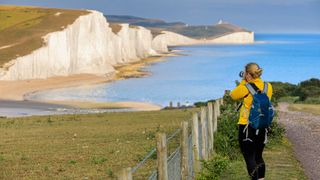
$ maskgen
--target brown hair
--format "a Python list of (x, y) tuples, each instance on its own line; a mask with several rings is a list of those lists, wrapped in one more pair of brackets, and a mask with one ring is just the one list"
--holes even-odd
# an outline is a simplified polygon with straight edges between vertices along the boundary
[(245, 71), (251, 75), (254, 79), (258, 78), (262, 75), (263, 69), (261, 68), (260, 67), (257, 63), (251, 62), (253, 63), (248, 63), (245, 67)]

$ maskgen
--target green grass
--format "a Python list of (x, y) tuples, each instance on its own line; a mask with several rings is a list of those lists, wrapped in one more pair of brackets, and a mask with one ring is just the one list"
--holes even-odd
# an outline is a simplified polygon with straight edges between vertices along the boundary
[(281, 102), (294, 103), (299, 100), (299, 97), (293, 96), (285, 96), (280, 98), (279, 97), (278, 102)]
[[(272, 143), (268, 144), (264, 152), (264, 159), (266, 163), (266, 179), (271, 180), (305, 180), (307, 179), (301, 166), (294, 156), (293, 148), (289, 141), (285, 138), (283, 138), (283, 141), (279, 143)], [(226, 171), (224, 173), (221, 179), (236, 180), (240, 180), (249, 179), (245, 165), (245, 163), (242, 159), (237, 161), (233, 161)]]
[[(125, 167), (132, 167), (138, 163), (155, 145), (155, 133), (158, 131), (166, 132), (168, 135), (180, 126), (180, 121), (187, 120), (191, 117), (192, 110), (163, 110), (165, 111), (143, 112), (109, 113), (102, 114), (80, 115), (71, 115), (32, 117), (5, 119), (1, 119), (0, 124), (0, 179), (81, 179), (85, 178), (94, 179), (107, 179), (113, 177), (118, 170)], [(155, 158), (152, 158), (138, 174), (134, 174), (136, 178), (146, 177), (152, 168), (156, 165)]]
[(40, 17), (46, 15), (46, 13), (36, 11), (29, 7), (23, 7), (15, 6), (17, 7), (11, 6), (0, 6), (0, 20), (1, 18), (0, 25), (0, 31), (15, 25), (19, 25), (20, 23), (20, 27), (23, 22), (30, 22), (29, 24), (30, 26), (36, 24), (35, 21), (31, 21)]
[(317, 115), (320, 115), (320, 104), (290, 104), (289, 106), (289, 110), (294, 111), (300, 111), (310, 113)]
[[(68, 25), (73, 23), (80, 15), (84, 15), (88, 13), (87, 11), (81, 10), (54, 9), (44, 8), (31, 7), (15, 6), (8, 6), (0, 5), (0, 68), (7, 62), (20, 56), (24, 56), (41, 47), (44, 43), (42, 37), (51, 32), (60, 31)], [(56, 14), (57, 12), (61, 13), (58, 17)], [(6, 48), (1, 48), (5, 46), (11, 46)]]

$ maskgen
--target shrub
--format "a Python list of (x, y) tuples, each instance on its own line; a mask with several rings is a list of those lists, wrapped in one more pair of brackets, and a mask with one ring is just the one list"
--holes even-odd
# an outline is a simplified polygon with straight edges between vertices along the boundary
[(222, 173), (227, 168), (230, 163), (228, 159), (225, 157), (221, 156), (217, 154), (218, 155), (215, 155), (213, 159), (208, 161), (203, 161), (202, 164), (203, 169), (197, 178), (197, 179), (202, 180), (209, 180), (207, 179), (214, 180), (219, 180)]
[(276, 143), (281, 142), (284, 136), (285, 132), (285, 131), (284, 127), (277, 122), (277, 117), (275, 117), (269, 129), (268, 136), (271, 143)]
[(218, 124), (218, 130), (216, 134), (215, 133), (215, 138), (214, 145), (216, 153), (229, 158), (230, 159), (236, 159), (238, 158), (240, 153), (239, 149), (238, 140), (238, 127), (237, 123), (238, 119), (238, 112), (236, 111), (236, 107), (234, 102), (229, 98), (231, 97), (224, 97), (224, 101), (225, 105), (221, 106), (221, 116), (219, 117)]
[(239, 154), (238, 136), (237, 119), (237, 115), (236, 115), (232, 112), (226, 112), (226, 110), (224, 114), (220, 116), (218, 126), (218, 130), (216, 134), (215, 135), (215, 142), (214, 140), (215, 151), (219, 154), (227, 157), (230, 159), (236, 159)]
[[(287, 97), (298, 97), (299, 102), (318, 103), (316, 104), (320, 103), (320, 101), (317, 100), (320, 99), (320, 79), (312, 78), (311, 79), (304, 81), (301, 82), (297, 85), (292, 84), (288, 83), (276, 82), (270, 82), (273, 86), (273, 92), (274, 90), (273, 97), (273, 98), (275, 105), (277, 101), (282, 100), (286, 101), (287, 99), (291, 100), (293, 100)], [(287, 98), (282, 98), (285, 97)], [(310, 99), (312, 100), (307, 100)]]
[(207, 104), (207, 102), (196, 102), (195, 101), (194, 106), (199, 107), (208, 105)]

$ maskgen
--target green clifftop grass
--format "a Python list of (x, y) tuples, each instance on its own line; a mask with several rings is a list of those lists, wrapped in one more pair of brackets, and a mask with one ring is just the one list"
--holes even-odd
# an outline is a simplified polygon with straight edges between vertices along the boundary
[[(83, 115), (69, 115), (0, 119), (0, 179), (83, 179), (87, 177), (89, 179), (110, 179), (119, 169), (136, 165), (155, 145), (155, 133), (158, 131), (165, 132), (169, 135), (180, 127), (181, 122), (190, 118), (192, 114), (192, 110), (163, 110), (165, 111), (143, 112), (133, 112), (111, 113)], [(157, 162), (153, 158), (153, 161), (148, 163), (139, 174), (144, 176), (148, 175)]]
[[(9, 61), (17, 57), (22, 56), (29, 54), (33, 51), (43, 46), (43, 41), (42, 37), (51, 32), (58, 31), (62, 30), (68, 25), (73, 23), (79, 16), (87, 14), (89, 12), (82, 10), (54, 9), (34, 7), (12, 6), (3, 6), (3, 4), (0, 8), (0, 68)], [(6, 46), (10, 46), (11, 47), (2, 48)], [(61, 15), (57, 15), (58, 12)]]

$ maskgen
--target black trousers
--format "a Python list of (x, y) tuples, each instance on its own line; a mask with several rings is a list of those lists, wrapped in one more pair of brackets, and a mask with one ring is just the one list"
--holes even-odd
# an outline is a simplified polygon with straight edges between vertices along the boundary
[(256, 180), (260, 178), (264, 178), (265, 176), (265, 163), (262, 156), (263, 151), (265, 146), (264, 141), (265, 141), (266, 131), (265, 129), (259, 130), (258, 134), (255, 129), (254, 129), (247, 125), (248, 131), (245, 129), (246, 125), (239, 125), (239, 133), (238, 137), (240, 148), (246, 163), (248, 173), (252, 180)]

